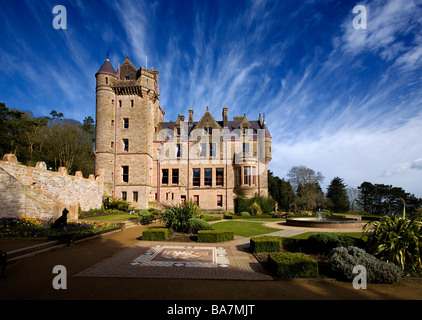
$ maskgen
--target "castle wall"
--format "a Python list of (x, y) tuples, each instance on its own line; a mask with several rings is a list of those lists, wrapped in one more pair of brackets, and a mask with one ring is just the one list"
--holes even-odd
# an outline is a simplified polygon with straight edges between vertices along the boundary
[(18, 164), (16, 160), (8, 159), (12, 161), (0, 161), (0, 203), (1, 207), (0, 216), (5, 217), (20, 217), (24, 216), (44, 218), (46, 217), (55, 218), (59, 217), (64, 207), (69, 208), (71, 219), (77, 219), (78, 206), (83, 210), (88, 210), (92, 208), (100, 208), (102, 204), (103, 186), (100, 180), (95, 180), (94, 174), (88, 179), (83, 178), (81, 172), (77, 172), (74, 176), (66, 174), (66, 168), (60, 168), (58, 172), (52, 172), (46, 169), (45, 162), (38, 163), (36, 167), (29, 167)]

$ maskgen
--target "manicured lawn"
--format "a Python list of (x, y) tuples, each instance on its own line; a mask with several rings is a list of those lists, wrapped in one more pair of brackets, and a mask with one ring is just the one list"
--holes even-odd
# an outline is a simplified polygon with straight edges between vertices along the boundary
[(282, 230), (280, 229), (270, 228), (262, 225), (262, 223), (258, 222), (231, 221), (223, 221), (225, 222), (220, 222), (212, 224), (212, 229), (232, 231), (236, 235), (246, 237), (250, 237), (259, 235), (274, 232)]
[(134, 220), (139, 219), (139, 216), (137, 215), (123, 214), (114, 214), (110, 215), (105, 215), (92, 217), (80, 218), (81, 220), (92, 221), (114, 221), (114, 222), (118, 221), (122, 221), (134, 219)]
[[(319, 233), (321, 232), (307, 232), (305, 233), (299, 234), (291, 237), (291, 238), (298, 239), (306, 239), (313, 234)], [(358, 239), (362, 237), (362, 233), (361, 232), (349, 233), (345, 233), (337, 232), (336, 230), (336, 233), (347, 235)]]

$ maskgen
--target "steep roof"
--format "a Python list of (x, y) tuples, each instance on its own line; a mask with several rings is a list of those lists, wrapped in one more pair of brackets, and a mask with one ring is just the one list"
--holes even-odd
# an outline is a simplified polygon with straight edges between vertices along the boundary
[(113, 67), (109, 59), (107, 58), (99, 70), (98, 70), (97, 74), (101, 73), (110, 74), (114, 76), (116, 76), (116, 72)]
[[(253, 137), (256, 137), (257, 131), (259, 129), (264, 129), (265, 131), (265, 137), (271, 137), (269, 130), (265, 122), (261, 124), (260, 121), (249, 121), (250, 127), (253, 131)], [(227, 129), (231, 132), (234, 130), (242, 128), (241, 127), (241, 121), (227, 121)], [(174, 129), (176, 122), (160, 122), (161, 128), (164, 129)], [(189, 131), (188, 134), (190, 134), (190, 132), (198, 127), (199, 122), (193, 122), (193, 126), (188, 126)], [(215, 121), (220, 125), (222, 129), (223, 127), (223, 121)]]

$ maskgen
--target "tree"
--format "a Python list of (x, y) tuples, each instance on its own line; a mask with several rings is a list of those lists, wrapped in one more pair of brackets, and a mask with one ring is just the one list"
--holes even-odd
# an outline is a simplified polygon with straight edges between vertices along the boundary
[(334, 177), (327, 189), (327, 193), (326, 195), (328, 202), (328, 208), (336, 212), (344, 212), (348, 211), (350, 205), (347, 193), (346, 186), (343, 182), (343, 179), (338, 177)]
[(358, 188), (353, 187), (349, 186), (347, 189), (347, 193), (349, 200), (350, 204), (350, 208), (352, 211), (356, 209), (357, 202), (359, 197), (359, 192)]
[(400, 187), (393, 187), (390, 185), (378, 184), (374, 184), (364, 181), (358, 188), (360, 192), (357, 203), (362, 206), (363, 210), (371, 214), (380, 215), (393, 215), (402, 211), (403, 201), (406, 203), (406, 212), (410, 215), (415, 215), (422, 204), (422, 200), (407, 192)]
[(269, 193), (273, 199), (273, 200), (277, 202), (279, 211), (280, 210), (288, 211), (291, 205), (295, 200), (295, 194), (290, 182), (284, 180), (279, 178), (278, 176), (274, 176), (272, 171), (268, 170), (268, 185)]
[(313, 170), (304, 166), (296, 166), (291, 168), (287, 175), (289, 177), (289, 181), (296, 192), (297, 198), (297, 204), (301, 210), (307, 210), (314, 209), (318, 204), (323, 202), (323, 193), (319, 184), (325, 179), (320, 172), (316, 172)]

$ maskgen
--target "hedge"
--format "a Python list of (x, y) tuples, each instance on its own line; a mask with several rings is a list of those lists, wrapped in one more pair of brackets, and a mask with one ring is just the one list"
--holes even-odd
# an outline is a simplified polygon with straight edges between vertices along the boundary
[(234, 239), (234, 233), (230, 231), (220, 230), (199, 230), (198, 232), (197, 241), (200, 242), (208, 242), (206, 243), (213, 242), (218, 242), (229, 241)]
[(250, 239), (250, 248), (251, 252), (255, 253), (262, 252), (278, 252), (281, 250), (282, 244), (282, 239), (281, 237), (273, 236), (261, 236), (259, 237), (254, 237)]
[(319, 277), (318, 262), (302, 253), (286, 253), (274, 252), (269, 254), (268, 259), (268, 267), (270, 272), (278, 278), (310, 278)]
[(166, 228), (150, 228), (144, 231), (143, 230), (142, 238), (143, 240), (156, 241), (164, 241), (167, 239), (168, 235), (168, 229)]

